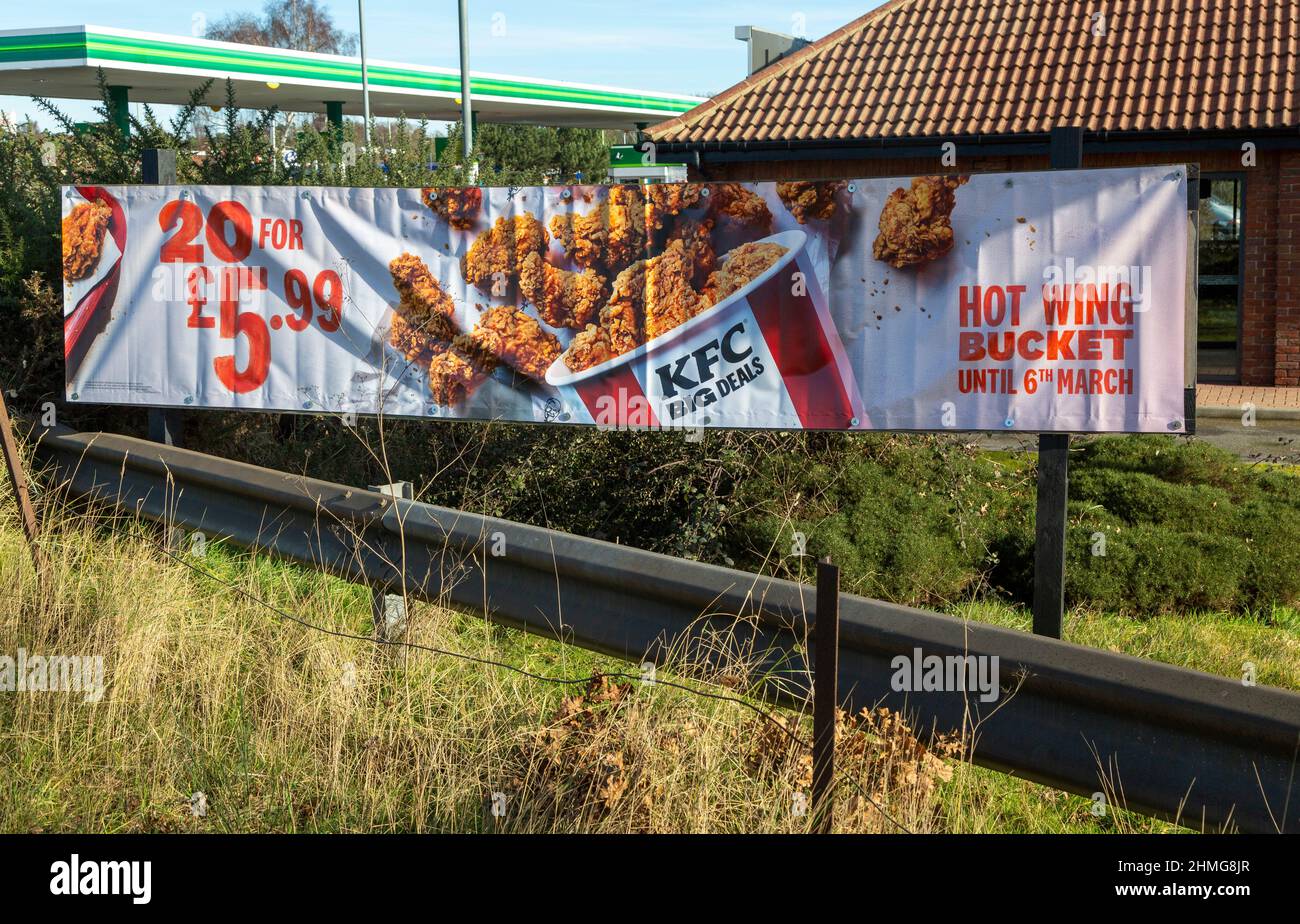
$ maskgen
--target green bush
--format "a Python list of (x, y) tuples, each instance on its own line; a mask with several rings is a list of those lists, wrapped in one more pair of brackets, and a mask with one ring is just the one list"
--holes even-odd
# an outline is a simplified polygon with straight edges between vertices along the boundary
[(1071, 457), (1072, 468), (1078, 471), (1101, 469), (1147, 473), (1172, 484), (1200, 484), (1228, 488), (1241, 483), (1240, 470), (1243, 465), (1235, 456), (1207, 443), (1160, 435), (1135, 435), (1122, 438), (1096, 438), (1084, 440)]
[[(1245, 543), (1236, 537), (1179, 532), (1171, 529), (1145, 526), (1092, 530), (1073, 528), (1067, 534), (1067, 600), (1072, 604), (1082, 604), (1113, 612), (1147, 616), (1196, 610), (1226, 610), (1240, 607), (1246, 570)], [(1105, 536), (1104, 546), (1098, 540), (1098, 533)]]
[[(915, 605), (940, 605), (993, 592), (1028, 605), (1033, 593), (1035, 474), (940, 437), (844, 437), (783, 443), (738, 481), (736, 510), (749, 511), (729, 528), (729, 550), (748, 567), (808, 580), (812, 557), (798, 558), (791, 550), (795, 532), (806, 535), (808, 556), (831, 555), (841, 568), (846, 588), (854, 592)], [(1300, 479), (1277, 471), (1259, 471), (1214, 446), (1172, 437), (1108, 437), (1082, 441), (1072, 456), (1067, 538), (1066, 603), (1138, 616), (1199, 610), (1255, 611), (1300, 600)]]
[[(808, 434), (773, 440), (770, 451), (756, 456), (745, 479), (738, 484), (736, 515), (730, 519), (728, 537), (734, 556), (746, 566), (796, 578), (808, 576), (813, 560), (827, 554), (841, 567), (843, 586), (854, 593), (919, 605), (940, 605), (971, 596), (983, 588), (985, 575), (994, 563), (993, 545), (1025, 499), (1024, 475), (951, 438)], [(796, 534), (804, 536), (801, 550)]]
[[(1098, 438), (1084, 443), (1073, 466), (1070, 491), (1076, 504), (1094, 505), (1119, 518), (1128, 527), (1107, 544), (1107, 557), (1072, 552), (1066, 587), (1071, 600), (1116, 611), (1141, 613), (1202, 608), (1253, 610), (1300, 599), (1300, 479), (1277, 471), (1262, 471), (1209, 444), (1171, 437)], [(1116, 581), (1124, 593), (1116, 596)]]
[(1071, 497), (1100, 507), (1130, 524), (1149, 524), (1195, 532), (1213, 532), (1222, 528), (1225, 512), (1232, 510), (1232, 497), (1224, 489), (1205, 484), (1200, 485), (1172, 483), (1145, 472), (1096, 467), (1085, 463), (1078, 472), (1072, 472), (1069, 487)]

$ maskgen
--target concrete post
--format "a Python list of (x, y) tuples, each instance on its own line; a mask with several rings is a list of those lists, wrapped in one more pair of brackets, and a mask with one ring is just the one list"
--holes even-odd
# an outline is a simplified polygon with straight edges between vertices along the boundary
[[(375, 638), (382, 641), (398, 641), (404, 636), (407, 626), (407, 614), (404, 595), (390, 594), (375, 590), (372, 599), (372, 610)], [(369, 489), (387, 496), (409, 500), (413, 499), (413, 484), (403, 481), (385, 485), (371, 485)], [(394, 655), (402, 650), (394, 646), (386, 646)]]

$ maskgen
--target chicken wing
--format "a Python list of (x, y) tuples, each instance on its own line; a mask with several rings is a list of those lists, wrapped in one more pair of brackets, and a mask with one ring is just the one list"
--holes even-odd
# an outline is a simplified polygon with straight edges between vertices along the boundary
[(717, 183), (709, 186), (709, 201), (710, 215), (718, 219), (722, 219), (734, 225), (749, 227), (766, 233), (772, 225), (772, 215), (766, 203), (761, 196), (739, 183)]
[(99, 200), (78, 203), (62, 220), (63, 275), (67, 281), (76, 281), (90, 276), (99, 262), (112, 211), (108, 204)]
[(610, 187), (607, 198), (599, 207), (584, 215), (566, 213), (554, 216), (550, 224), (551, 231), (569, 256), (580, 266), (617, 272), (644, 256), (647, 241), (646, 230), (645, 200), (637, 186), (622, 184)]
[(595, 317), (606, 295), (606, 278), (589, 268), (577, 273), (548, 264), (538, 254), (531, 254), (520, 269), (520, 288), (525, 297), (536, 307), (543, 320), (550, 326), (581, 329)]
[(686, 250), (681, 240), (670, 243), (663, 253), (647, 261), (645, 276), (644, 315), (644, 336), (647, 341), (666, 333), (684, 323), (705, 307), (706, 303), (692, 285), (695, 267), (692, 257)]
[(682, 219), (675, 224), (667, 237), (665, 245), (670, 245), (674, 241), (681, 241), (685, 250), (693, 264), (692, 284), (698, 288), (703, 285), (715, 267), (716, 257), (712, 241), (712, 233), (713, 223), (711, 219), (700, 221), (692, 219)]
[(476, 237), (468, 252), (462, 259), (462, 272), (465, 280), (482, 290), (497, 295), (505, 295), (504, 286), (519, 276), (520, 269), (530, 254), (544, 255), (549, 242), (548, 231), (531, 213), (522, 213), (510, 219), (499, 216), (492, 228)]
[(509, 306), (496, 306), (483, 313), (470, 338), (484, 350), (515, 370), (534, 379), (541, 380), (549, 367), (560, 354), (561, 348), (558, 338), (541, 328), (537, 321), (519, 309)]
[(496, 358), (466, 334), (461, 334), (437, 350), (430, 361), (428, 368), (428, 383), (432, 400), (441, 406), (452, 407), (462, 403), (491, 375), (498, 363)]
[(574, 337), (564, 355), (564, 363), (572, 372), (580, 372), (600, 364), (614, 358), (619, 354), (615, 352), (606, 329), (596, 324), (590, 324)]
[(873, 244), (873, 257), (897, 268), (930, 262), (948, 253), (954, 244), (951, 214), (955, 206), (955, 190), (969, 180), (969, 176), (932, 176), (913, 178), (910, 189), (898, 188), (886, 200), (879, 219), (879, 234)]
[(777, 183), (777, 195), (799, 224), (805, 224), (809, 218), (824, 220), (831, 218), (836, 210), (837, 198), (846, 185), (845, 181), (794, 181)]
[(717, 304), (737, 291), (769, 269), (787, 252), (788, 248), (774, 242), (754, 242), (740, 245), (725, 255), (721, 264), (710, 276), (702, 294), (709, 305)]
[(400, 297), (399, 311), (415, 321), (431, 321), (436, 324), (439, 316), (449, 320), (454, 319), (455, 308), (454, 301), (442, 288), (422, 259), (406, 251), (391, 261), (389, 267), (394, 286)]
[(422, 202), (455, 229), (463, 230), (472, 229), (482, 205), (482, 189), (478, 187), (430, 187), (422, 189)]

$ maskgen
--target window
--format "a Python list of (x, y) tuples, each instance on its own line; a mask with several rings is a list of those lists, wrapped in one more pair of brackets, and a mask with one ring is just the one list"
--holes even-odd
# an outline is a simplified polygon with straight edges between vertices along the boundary
[(1205, 381), (1240, 382), (1240, 354), (1244, 200), (1244, 176), (1237, 174), (1202, 174), (1200, 184), (1198, 270), (1198, 379)]

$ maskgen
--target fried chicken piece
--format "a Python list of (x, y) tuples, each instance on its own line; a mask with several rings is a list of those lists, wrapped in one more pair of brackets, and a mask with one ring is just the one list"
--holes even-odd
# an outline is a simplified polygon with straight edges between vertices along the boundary
[(449, 343), (458, 333), (450, 318), (443, 315), (434, 315), (422, 322), (413, 322), (399, 313), (394, 312), (392, 319), (389, 337), (389, 343), (409, 360), (426, 366), (440, 348)]
[(574, 337), (564, 355), (564, 363), (572, 372), (580, 372), (619, 356), (614, 350), (609, 338), (609, 334), (606, 329), (595, 324), (590, 324)]
[(410, 253), (404, 253), (390, 262), (390, 273), (401, 300), (393, 318), (388, 341), (409, 360), (426, 367), (431, 396), (436, 403), (450, 407), (463, 402), (497, 368), (498, 359), (479, 338), (460, 332), (454, 319), (454, 302), (441, 288), (422, 260)]
[(527, 376), (539, 380), (543, 379), (547, 370), (561, 352), (560, 343), (554, 335), (542, 329), (538, 322), (517, 308), (509, 306), (496, 306), (484, 312), (470, 336), (474, 342), (508, 366)]
[(647, 261), (645, 276), (644, 317), (644, 337), (648, 341), (668, 332), (684, 323), (708, 305), (693, 288), (694, 262), (681, 240), (672, 242), (660, 255)]
[(600, 253), (594, 242), (585, 236), (579, 235), (576, 226), (578, 222), (583, 216), (570, 212), (555, 214), (549, 222), (550, 234), (561, 246), (569, 257), (583, 267), (592, 267), (600, 264)]
[(646, 206), (646, 216), (645, 223), (648, 234), (652, 237), (666, 226), (667, 219), (676, 216), (685, 210), (699, 205), (702, 198), (702, 185), (695, 183), (656, 183), (645, 186)]
[(606, 266), (624, 266), (644, 257), (647, 243), (645, 200), (638, 185), (621, 184), (611, 187), (606, 204), (608, 211), (608, 241), (606, 259)]
[(408, 252), (404, 252), (390, 262), (389, 267), (394, 286), (400, 297), (399, 311), (414, 321), (437, 323), (439, 316), (451, 324), (455, 311), (454, 301), (442, 288), (425, 263), (418, 257)]
[[(466, 281), (485, 291), (493, 292), (496, 281), (507, 282), (519, 275), (520, 268), (530, 254), (544, 254), (549, 242), (548, 230), (530, 213), (515, 215), (511, 221), (503, 216), (498, 218), (492, 228), (476, 237), (469, 251), (462, 259), (462, 272)], [(493, 294), (503, 294), (496, 290)]]
[(517, 274), (520, 294), (528, 301), (539, 307), (545, 295), (545, 277), (547, 264), (542, 254), (534, 252), (524, 255), (517, 267)]
[(526, 298), (536, 306), (541, 317), (549, 326), (581, 329), (594, 318), (604, 300), (606, 292), (606, 278), (591, 269), (585, 269), (581, 272), (573, 272), (553, 266), (535, 254), (529, 256), (520, 272), (520, 287)]
[(428, 366), (428, 380), (431, 396), (434, 402), (444, 407), (453, 407), (463, 402), (491, 375), (498, 363), (496, 358), (466, 334), (459, 334), (448, 344), (443, 344), (434, 354)]
[(390, 272), (400, 300), (392, 319), (388, 342), (410, 361), (429, 367), (460, 334), (455, 318), (455, 303), (441, 287), (424, 262), (412, 253), (403, 253), (390, 262)]
[(681, 239), (671, 241), (663, 253), (648, 259), (638, 261), (621, 272), (614, 281), (610, 300), (600, 311), (598, 324), (588, 326), (573, 339), (564, 362), (572, 371), (579, 371), (636, 349), (648, 340), (668, 332), (708, 307), (708, 303), (692, 285), (695, 268), (694, 257)]
[(954, 237), (950, 219), (955, 203), (955, 190), (969, 180), (969, 176), (932, 176), (913, 178), (910, 189), (898, 188), (886, 200), (879, 219), (879, 234), (873, 245), (873, 257), (897, 268), (930, 262), (948, 253), (953, 247)]
[(429, 187), (422, 189), (422, 200), (426, 206), (456, 229), (465, 230), (472, 228), (482, 204), (482, 189), (478, 187)]
[(674, 241), (681, 241), (693, 265), (692, 284), (698, 288), (703, 285), (715, 267), (716, 256), (711, 237), (713, 223), (710, 218), (700, 222), (693, 219), (685, 219), (676, 223), (665, 242), (666, 247)]
[(549, 228), (571, 259), (584, 268), (607, 268), (612, 271), (623, 268), (643, 257), (646, 244), (646, 229), (645, 202), (638, 187), (628, 184), (621, 184), (610, 187), (606, 201), (586, 215), (565, 213), (553, 216)]
[(772, 216), (766, 203), (761, 196), (739, 183), (719, 183), (710, 185), (710, 214), (716, 217), (720, 216), (732, 223), (765, 231), (771, 228)]
[(623, 270), (614, 280), (610, 300), (599, 312), (599, 325), (604, 331), (611, 350), (617, 355), (631, 351), (644, 342), (644, 307), (647, 260), (640, 260)]
[(752, 242), (740, 245), (725, 255), (719, 268), (711, 274), (703, 292), (704, 297), (709, 305), (717, 304), (740, 289), (774, 265), (789, 249), (781, 245), (770, 242)]
[(62, 220), (63, 277), (69, 281), (76, 281), (91, 276), (98, 263), (102, 252), (104, 240), (113, 210), (106, 202), (95, 200), (79, 203)]
[(799, 224), (805, 224), (809, 218), (824, 220), (831, 218), (835, 212), (837, 197), (847, 184), (843, 181), (794, 181), (777, 183), (777, 195)]

